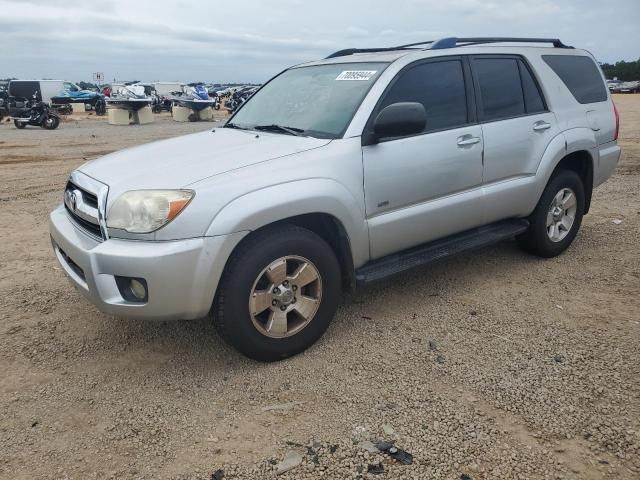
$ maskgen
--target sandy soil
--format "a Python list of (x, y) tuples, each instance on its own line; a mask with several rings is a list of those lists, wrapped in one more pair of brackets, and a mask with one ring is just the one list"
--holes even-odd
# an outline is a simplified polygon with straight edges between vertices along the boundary
[[(288, 450), (303, 455), (303, 464), (278, 478), (369, 478), (368, 467), (381, 462), (385, 478), (509, 479), (513, 478), (640, 479), (640, 95), (615, 96), (621, 113), (623, 157), (615, 177), (595, 192), (592, 208), (574, 245), (561, 257), (545, 261), (525, 255), (510, 242), (396, 277), (346, 298), (326, 336), (305, 354), (276, 364), (259, 364), (245, 359), (223, 344), (207, 320), (184, 322), (143, 322), (114, 318), (100, 313), (77, 293), (54, 262), (47, 231), (47, 214), (59, 203), (66, 175), (86, 160), (124, 147), (212, 127), (210, 123), (178, 124), (163, 115), (152, 126), (116, 127), (86, 115), (66, 121), (55, 131), (0, 125), (0, 460), (1, 479), (58, 478), (208, 478), (222, 468), (226, 478), (269, 479)], [(387, 439), (413, 454), (413, 465), (402, 465), (388, 457), (361, 449), (360, 441), (379, 437)]]

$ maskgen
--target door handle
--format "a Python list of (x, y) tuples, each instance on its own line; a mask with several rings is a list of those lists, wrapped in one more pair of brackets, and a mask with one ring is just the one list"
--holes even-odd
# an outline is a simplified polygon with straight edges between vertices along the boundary
[(546, 130), (550, 128), (551, 128), (551, 124), (547, 122), (543, 121), (539, 121), (539, 122), (534, 123), (533, 130), (537, 132)]
[(457, 145), (461, 147), (475, 145), (473, 144), (477, 144), (481, 141), (479, 137), (474, 137), (470, 135), (463, 135), (465, 136), (458, 137)]

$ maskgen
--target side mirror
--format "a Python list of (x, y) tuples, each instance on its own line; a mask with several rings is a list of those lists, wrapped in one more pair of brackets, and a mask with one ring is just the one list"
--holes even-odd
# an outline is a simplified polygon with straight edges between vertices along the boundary
[(374, 122), (373, 130), (376, 140), (380, 138), (398, 137), (421, 133), (425, 128), (427, 121), (426, 111), (424, 107), (421, 103), (413, 102), (398, 102), (390, 105), (384, 108), (377, 116)]

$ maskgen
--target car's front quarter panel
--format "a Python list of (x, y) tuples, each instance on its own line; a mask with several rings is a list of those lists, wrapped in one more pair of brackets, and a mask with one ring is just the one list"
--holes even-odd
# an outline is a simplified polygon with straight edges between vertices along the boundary
[(205, 234), (207, 236), (225, 235), (239, 231), (252, 231), (278, 221), (303, 214), (320, 213), (331, 215), (341, 223), (349, 237), (354, 265), (359, 267), (369, 259), (368, 235), (365, 219), (360, 138), (335, 140), (323, 147), (292, 155), (231, 172), (219, 177), (204, 180), (188, 187), (194, 189), (201, 202), (189, 215), (210, 219)]

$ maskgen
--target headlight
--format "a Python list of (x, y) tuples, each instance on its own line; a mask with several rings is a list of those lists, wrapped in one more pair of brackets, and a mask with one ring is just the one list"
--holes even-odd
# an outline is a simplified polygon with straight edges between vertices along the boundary
[(118, 197), (109, 210), (107, 217), (107, 227), (124, 230), (131, 233), (150, 233), (160, 228), (175, 218), (188, 204), (195, 194), (192, 190), (142, 190), (138, 191), (128, 191)]

